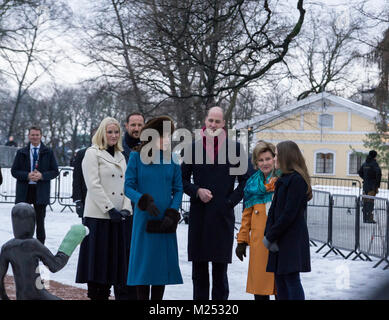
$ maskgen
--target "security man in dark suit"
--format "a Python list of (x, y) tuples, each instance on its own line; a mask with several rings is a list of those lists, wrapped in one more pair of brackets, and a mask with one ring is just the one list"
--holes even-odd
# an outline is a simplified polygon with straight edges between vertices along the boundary
[(29, 142), (27, 146), (17, 151), (11, 170), (12, 176), (17, 179), (16, 188), (16, 198), (15, 203), (24, 202), (33, 204), (36, 215), (36, 236), (39, 241), (44, 244), (46, 236), (45, 232), (44, 221), (46, 213), (46, 207), (50, 202), (50, 181), (58, 176), (59, 172), (57, 163), (53, 151), (41, 142), (42, 135), (42, 131), (39, 127), (31, 126), (28, 135)]

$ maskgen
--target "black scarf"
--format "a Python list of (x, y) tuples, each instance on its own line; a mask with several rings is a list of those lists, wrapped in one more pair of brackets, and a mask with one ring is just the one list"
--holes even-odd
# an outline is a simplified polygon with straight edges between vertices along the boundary
[(134, 138), (127, 133), (129, 132), (126, 132), (125, 135), (125, 142), (130, 149), (132, 149), (140, 144), (140, 139), (138, 138)]

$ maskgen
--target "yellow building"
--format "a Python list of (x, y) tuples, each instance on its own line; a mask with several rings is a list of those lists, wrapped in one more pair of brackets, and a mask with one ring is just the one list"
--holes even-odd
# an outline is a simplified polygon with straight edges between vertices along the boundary
[(284, 106), (272, 112), (258, 116), (248, 121), (237, 124), (236, 129), (251, 128), (253, 132), (252, 146), (259, 140), (264, 140), (276, 144), (281, 141), (292, 140), (298, 144), (305, 157), (310, 175), (315, 176), (356, 179), (360, 180), (357, 172), (365, 156), (355, 154), (352, 149), (367, 154), (369, 150), (364, 147), (363, 142), (366, 138), (366, 134), (375, 132), (375, 124), (379, 115), (377, 110), (328, 93), (324, 92)]

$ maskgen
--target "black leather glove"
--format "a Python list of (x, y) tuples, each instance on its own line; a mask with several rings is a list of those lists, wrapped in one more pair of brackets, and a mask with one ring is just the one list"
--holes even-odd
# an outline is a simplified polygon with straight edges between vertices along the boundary
[(120, 212), (120, 213), (122, 216), (122, 217), (126, 218), (130, 216), (131, 216), (131, 212), (130, 211), (126, 209), (122, 209)]
[(84, 213), (84, 203), (80, 200), (76, 200), (78, 201), (75, 201), (76, 208), (76, 212), (79, 217), (82, 218)]
[(158, 216), (160, 212), (158, 208), (155, 205), (154, 200), (151, 195), (147, 194), (143, 194), (139, 200), (138, 202), (138, 206), (142, 211), (146, 211), (149, 212), (150, 215), (154, 216)]
[(246, 257), (246, 249), (248, 244), (246, 243), (238, 243), (238, 244), (235, 251), (237, 257), (242, 261), (243, 261), (243, 256)]
[(166, 209), (164, 218), (161, 220), (149, 220), (147, 223), (146, 227), (146, 231), (150, 233), (172, 233), (176, 232), (177, 227), (178, 223), (179, 222), (181, 217), (179, 212), (176, 210), (172, 208), (167, 208), (169, 209)]
[(121, 212), (116, 209), (117, 208), (113, 208), (109, 210), (108, 213), (110, 217), (113, 222), (120, 222), (126, 219), (122, 216)]
[(266, 235), (263, 240), (263, 242), (265, 246), (269, 251), (274, 252), (278, 252), (279, 250), (279, 248), (276, 242), (271, 243), (266, 237)]

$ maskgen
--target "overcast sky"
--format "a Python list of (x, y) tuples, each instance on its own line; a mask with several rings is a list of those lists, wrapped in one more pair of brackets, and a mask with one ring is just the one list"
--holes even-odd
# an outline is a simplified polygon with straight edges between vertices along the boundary
[[(57, 84), (64, 85), (68, 85), (75, 84), (93, 74), (94, 67), (83, 67), (81, 64), (70, 61), (64, 61), (55, 68), (55, 75)], [(314, 12), (321, 9), (325, 10), (330, 9), (335, 10), (341, 14), (340, 23), (347, 23), (348, 19), (350, 19), (350, 8), (355, 4), (360, 2), (360, 0), (342, 1), (344, 0), (316, 0), (314, 1), (305, 1), (304, 6), (306, 8), (311, 8)], [(77, 34), (67, 34), (62, 38), (56, 38), (56, 45), (62, 47), (65, 52), (77, 62), (86, 63), (87, 59), (80, 54), (71, 46), (76, 44)], [(67, 0), (76, 18), (79, 15), (87, 15), (89, 11), (89, 6), (95, 3), (93, 0)], [(365, 2), (367, 8), (377, 10), (384, 7), (388, 7), (389, 0), (369, 0)], [(289, 1), (288, 4), (295, 6), (296, 1)], [(383, 33), (377, 32), (376, 35), (379, 35)], [(307, 27), (306, 22), (303, 26)], [(52, 80), (46, 79), (45, 81), (50, 81)], [(282, 5), (286, 4), (284, 1)]]

